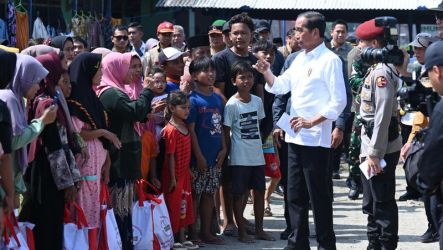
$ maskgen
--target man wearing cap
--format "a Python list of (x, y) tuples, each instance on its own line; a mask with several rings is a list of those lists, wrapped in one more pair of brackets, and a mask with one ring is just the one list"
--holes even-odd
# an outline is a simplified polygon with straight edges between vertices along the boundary
[(443, 0), (438, 6), (437, 8), (432, 8), (430, 9), (431, 13), (435, 15), (435, 17), (438, 33), (439, 37), (443, 39)]
[[(364, 80), (360, 95), (361, 99), (360, 112), (363, 125), (361, 133), (361, 146), (360, 159), (362, 163), (367, 164), (367, 168), (361, 171), (367, 171), (368, 175), (374, 175), (369, 180), (363, 174), (361, 178), (363, 187), (363, 200), (362, 207), (363, 213), (368, 215), (367, 234), (369, 242), (368, 249), (382, 249), (387, 250), (396, 249), (398, 241), (398, 209), (395, 198), (395, 169), (398, 162), (402, 143), (398, 128), (397, 108), (398, 104), (396, 96), (399, 80), (395, 66), (391, 64), (377, 63), (372, 66)], [(366, 40), (371, 40), (372, 48), (381, 48), (385, 46), (384, 33), (384, 27), (376, 27), (374, 18), (361, 24), (356, 31), (357, 36)]]
[(142, 58), (143, 58), (145, 51), (145, 44), (142, 39), (144, 34), (143, 31), (143, 26), (137, 22), (133, 22), (128, 25), (128, 30), (129, 40), (131, 44), (132, 48), (131, 52), (135, 52)]
[[(422, 156), (419, 162), (419, 172), (418, 183), (422, 183), (425, 185), (420, 185), (429, 193), (438, 193), (441, 199), (442, 194), (441, 183), (443, 179), (443, 154), (440, 152), (443, 147), (443, 100), (441, 99), (435, 107), (430, 118), (429, 131), (425, 138)], [(443, 41), (437, 41), (430, 45), (425, 54), (425, 67), (432, 86), (437, 93), (441, 96), (443, 95)], [(443, 214), (440, 214), (439, 223), (439, 234), (443, 236), (443, 227), (442, 218)], [(443, 237), (440, 237), (440, 249), (443, 249)]]
[(180, 79), (183, 74), (185, 65), (183, 60), (183, 56), (184, 52), (181, 51), (174, 47), (167, 47), (162, 50), (159, 54), (158, 58), (160, 67), (164, 70), (166, 77), (167, 82), (167, 86), (164, 92), (168, 93), (179, 90), (180, 86)]
[(157, 37), (159, 41), (160, 42), (146, 53), (145, 54), (143, 58), (143, 71), (145, 76), (149, 74), (153, 66), (159, 66), (159, 61), (158, 57), (160, 53), (164, 48), (171, 47), (172, 37), (173, 31), (174, 31), (172, 23), (165, 21), (161, 23), (160, 23), (157, 28)]
[(210, 48), (209, 39), (208, 35), (200, 35), (191, 37), (187, 41), (187, 46), (190, 51), (190, 55), (187, 59), (185, 63), (184, 72), (183, 76), (181, 78), (180, 84), (180, 88), (183, 92), (188, 93), (193, 90), (192, 78), (189, 72), (189, 68), (190, 64), (194, 59), (199, 57), (206, 56), (210, 57), (211, 56), (210, 52)]
[[(428, 46), (433, 42), (438, 40), (440, 38), (434, 37), (430, 34), (426, 33), (418, 33), (414, 41), (408, 44), (413, 47), (414, 53), (417, 60), (417, 66), (419, 67), (419, 71), (415, 70), (416, 75), (418, 76), (425, 71), (424, 67), (425, 59), (425, 52)], [(426, 119), (423, 114), (419, 114), (415, 115), (416, 111), (412, 113), (407, 113), (403, 115), (401, 120), (403, 124), (407, 124), (411, 125), (419, 123), (422, 124), (424, 119)], [(399, 197), (399, 201), (403, 201), (417, 199), (421, 197), (420, 193), (411, 187), (411, 185), (407, 182), (406, 192)], [(409, 151), (413, 137), (408, 136), (413, 131), (408, 131), (408, 134), (403, 137), (403, 140), (407, 140), (401, 150), (401, 158), (405, 160)], [(404, 77), (410, 77), (413, 75), (409, 72), (407, 72), (407, 64), (405, 64), (404, 67), (400, 68), (400, 74)]]
[(209, 28), (208, 34), (209, 36), (209, 41), (211, 48), (211, 55), (213, 55), (218, 52), (223, 50), (226, 46), (223, 40), (223, 25), (227, 22), (224, 20), (217, 20), (213, 22)]
[(230, 38), (230, 29), (229, 22), (226, 22), (223, 26), (222, 30), (223, 40), (224, 43), (227, 48), (231, 48), (233, 45), (233, 44)]
[(172, 46), (184, 52), (186, 49), (186, 42), (185, 44), (186, 37), (183, 26), (178, 25), (174, 25), (173, 28), (172, 42)]
[[(439, 197), (434, 194), (421, 196), (419, 192), (412, 188), (406, 179), (407, 182), (406, 193), (400, 196), (399, 200), (405, 200), (417, 193), (419, 197), (422, 197), (428, 222), (428, 227), (425, 233), (420, 237), (421, 243), (428, 243), (438, 241), (439, 237), (438, 230), (438, 221), (439, 213), (438, 211)], [(425, 52), (432, 43), (440, 39), (437, 37), (433, 37), (427, 33), (418, 33), (414, 41), (408, 45), (413, 46), (414, 52), (417, 59), (417, 63), (420, 68), (416, 72), (418, 76), (425, 71), (427, 73), (424, 65), (425, 63)], [(401, 158), (405, 160), (410, 150), (412, 143), (416, 136), (418, 131), (427, 127), (429, 117), (427, 117), (421, 112), (414, 112), (412, 124), (412, 129), (409, 135), (406, 136), (407, 140), (401, 150)], [(423, 81), (422, 84), (426, 87), (431, 87)], [(402, 76), (403, 72), (401, 72)]]

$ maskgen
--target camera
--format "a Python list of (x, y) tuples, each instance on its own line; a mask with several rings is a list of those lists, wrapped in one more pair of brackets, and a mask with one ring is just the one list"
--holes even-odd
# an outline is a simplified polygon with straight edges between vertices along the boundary
[(429, 79), (423, 77), (419, 80), (412, 81), (412, 85), (403, 87), (398, 91), (398, 100), (401, 107), (404, 111), (408, 112), (415, 111), (419, 111), (425, 115), (429, 117), (433, 109), (440, 99), (440, 97), (437, 92), (433, 91), (432, 87), (426, 87), (419, 81), (429, 81)]
[(369, 47), (362, 50), (361, 58), (363, 62), (370, 64), (383, 63), (390, 63), (396, 65), (402, 65), (404, 58), (403, 52), (398, 48), (398, 31), (396, 27), (398, 23), (396, 18), (388, 16), (374, 18), (376, 27), (384, 27), (384, 33), (383, 37), (386, 43), (386, 46), (382, 48), (371, 48)]

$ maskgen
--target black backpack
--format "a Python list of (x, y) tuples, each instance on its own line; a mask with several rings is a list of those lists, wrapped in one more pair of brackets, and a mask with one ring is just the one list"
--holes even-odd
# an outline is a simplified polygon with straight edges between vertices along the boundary
[(408, 186), (420, 192), (420, 189), (417, 184), (417, 179), (419, 171), (419, 162), (423, 153), (424, 143), (424, 139), (427, 133), (427, 129), (422, 129), (415, 136), (410, 149), (407, 157), (404, 164), (405, 175)]

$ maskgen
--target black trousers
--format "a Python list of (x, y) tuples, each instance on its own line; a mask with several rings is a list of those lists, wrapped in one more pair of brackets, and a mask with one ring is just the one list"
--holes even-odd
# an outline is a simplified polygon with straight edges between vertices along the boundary
[(439, 194), (434, 193), (430, 195), (423, 195), (423, 199), (424, 203), (425, 211), (429, 226), (433, 229), (433, 232), (438, 232), (439, 225), (440, 211), (439, 207), (440, 201)]
[(288, 168), (288, 145), (285, 141), (281, 140), (280, 142), (281, 146), (282, 147), (278, 149), (280, 164), (281, 175), (280, 186), (281, 184), (283, 188), (284, 206), (284, 214), (286, 225), (286, 229), (292, 231), (291, 229), (291, 225), (288, 206), (287, 195), (287, 190)]
[(310, 249), (309, 242), (309, 230), (308, 219), (309, 201), (311, 201), (319, 250), (336, 250), (336, 238), (333, 229), (332, 198), (330, 192), (332, 183), (329, 160), (330, 149), (321, 147), (314, 147), (304, 146), (288, 143), (288, 202), (291, 225), (293, 230), (288, 239), (288, 249), (306, 250)]
[(368, 240), (371, 245), (384, 250), (396, 249), (398, 241), (398, 209), (395, 198), (395, 170), (399, 158), (400, 152), (393, 152), (395, 153), (386, 154), (384, 158), (387, 164), (383, 171), (383, 173), (375, 176), (368, 180), (366, 178), (362, 173), (361, 177), (363, 188), (363, 203), (362, 205), (363, 213), (368, 215), (367, 232)]

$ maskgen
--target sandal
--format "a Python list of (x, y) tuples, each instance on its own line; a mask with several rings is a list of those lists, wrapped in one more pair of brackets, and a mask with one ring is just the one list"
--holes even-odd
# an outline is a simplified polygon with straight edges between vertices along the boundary
[(182, 244), (184, 248), (185, 246), (185, 248), (190, 250), (193, 249), (197, 249), (200, 247), (197, 245), (193, 244), (193, 242), (189, 241), (184, 241)]
[(186, 250), (189, 249), (182, 244), (178, 242), (176, 242), (175, 244), (174, 242), (172, 249), (175, 250)]
[(265, 208), (264, 212), (264, 216), (267, 217), (273, 216), (273, 214), (271, 210), (270, 206), (269, 206)]

